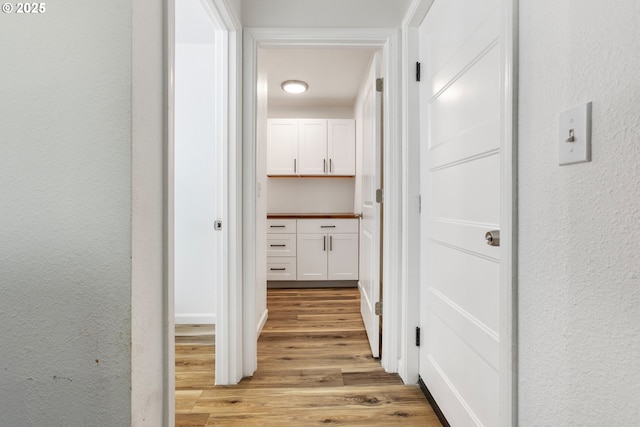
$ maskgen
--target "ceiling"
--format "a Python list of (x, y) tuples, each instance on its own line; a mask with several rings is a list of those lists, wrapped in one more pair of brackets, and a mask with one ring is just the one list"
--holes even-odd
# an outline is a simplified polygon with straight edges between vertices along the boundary
[[(374, 50), (370, 48), (293, 48), (289, 49), (281, 48), (261, 49), (259, 59), (259, 72), (266, 74), (268, 83), (268, 100), (269, 106), (283, 107), (349, 107), (353, 106), (359, 89), (371, 60)], [(288, 94), (281, 89), (281, 83), (287, 80), (301, 80), (307, 82), (309, 86), (308, 91), (303, 94)]]

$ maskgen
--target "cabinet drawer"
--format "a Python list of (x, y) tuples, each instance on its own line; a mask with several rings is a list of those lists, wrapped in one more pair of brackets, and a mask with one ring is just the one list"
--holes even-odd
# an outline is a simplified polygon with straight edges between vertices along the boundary
[(358, 233), (358, 219), (301, 219), (297, 221), (297, 233)]
[(271, 234), (272, 233), (282, 234), (285, 233), (296, 233), (296, 219), (282, 219), (284, 220), (276, 219), (267, 219), (267, 233)]
[(267, 234), (267, 256), (288, 257), (296, 257), (296, 234)]
[(267, 280), (296, 280), (297, 273), (296, 272), (296, 257), (267, 257)]

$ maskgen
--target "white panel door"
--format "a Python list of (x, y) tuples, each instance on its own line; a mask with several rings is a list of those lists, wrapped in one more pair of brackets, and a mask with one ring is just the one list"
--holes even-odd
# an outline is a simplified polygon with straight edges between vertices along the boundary
[(328, 169), (327, 148), (327, 120), (321, 119), (302, 119), (298, 120), (299, 131), (298, 148), (300, 162), (299, 175), (325, 175)]
[(379, 55), (376, 55), (369, 71), (366, 83), (367, 91), (364, 104), (363, 127), (362, 203), (362, 214), (360, 238), (360, 275), (359, 286), (361, 294), (361, 311), (372, 352), (374, 357), (380, 357), (380, 321), (379, 316), (375, 314), (375, 305), (380, 299), (380, 235), (381, 205), (376, 202), (376, 190), (381, 188), (381, 102), (380, 95), (376, 90), (376, 79), (379, 75)]
[(294, 119), (268, 119), (267, 139), (268, 143), (267, 154), (267, 175), (295, 175), (298, 168), (297, 162), (298, 154), (298, 121)]
[(358, 247), (359, 245), (357, 233), (346, 233), (344, 234), (329, 234), (328, 255), (328, 280), (357, 280), (358, 276)]
[(297, 236), (297, 280), (327, 280), (327, 261), (328, 239), (326, 234), (299, 234)]
[(419, 30), (420, 58), (424, 70), (420, 94), (422, 215), (421, 220), (421, 285), (420, 308), (423, 338), (420, 350), (420, 375), (452, 426), (499, 426), (499, 344), (500, 248), (486, 245), (485, 232), (500, 229), (500, 127), (501, 107), (500, 5), (498, 0), (436, 0)]
[(328, 122), (328, 131), (327, 148), (329, 161), (328, 174), (332, 175), (347, 176), (355, 175), (355, 121), (351, 119), (330, 119)]

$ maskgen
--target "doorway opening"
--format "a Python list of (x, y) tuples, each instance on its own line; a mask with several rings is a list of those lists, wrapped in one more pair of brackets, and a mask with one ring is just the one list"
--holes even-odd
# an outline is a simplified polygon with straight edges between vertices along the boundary
[[(354, 30), (308, 30), (302, 37), (299, 32), (283, 30), (249, 30), (245, 32), (244, 59), (244, 151), (245, 155), (244, 172), (244, 204), (245, 208), (244, 249), (245, 274), (244, 331), (245, 376), (251, 375), (257, 369), (256, 348), (257, 339), (268, 315), (266, 303), (267, 275), (267, 216), (269, 209), (284, 210), (309, 211), (302, 201), (313, 192), (304, 190), (310, 186), (329, 187), (325, 194), (335, 194), (339, 200), (330, 200), (334, 207), (346, 200), (347, 209), (358, 221), (356, 232), (360, 254), (371, 248), (363, 247), (361, 223), (367, 219), (362, 207), (363, 182), (373, 189), (371, 198), (381, 212), (380, 204), (375, 203), (375, 190), (387, 185), (362, 173), (363, 164), (358, 164), (352, 176), (327, 177), (311, 176), (303, 177), (296, 158), (292, 157), (284, 163), (289, 164), (295, 178), (269, 176), (267, 172), (268, 164), (269, 119), (300, 119), (293, 127), (310, 125), (306, 121), (322, 112), (321, 120), (344, 120), (345, 116), (337, 118), (329, 116), (346, 112), (346, 120), (355, 119), (356, 126), (362, 126), (356, 133), (361, 139), (364, 132), (363, 120), (355, 117), (353, 103), (319, 107), (312, 104), (287, 106), (282, 100), (270, 100), (270, 87), (267, 74), (262, 67), (270, 58), (292, 53), (303, 55), (319, 56), (331, 50), (346, 52), (350, 50), (368, 55), (368, 65), (354, 86), (362, 91), (362, 82), (368, 77), (367, 72), (377, 56), (380, 71), (390, 82), (389, 87), (394, 88), (398, 77), (391, 58), (396, 58), (395, 33), (382, 30), (373, 32)], [(378, 279), (380, 268), (379, 256), (369, 260), (365, 266), (358, 255), (358, 273), (353, 284), (363, 290), (362, 269), (367, 268), (376, 271), (375, 277), (367, 286), (378, 294), (381, 282), (393, 275), (395, 280), (400, 271), (394, 263), (399, 260), (399, 252), (400, 240), (390, 237), (380, 244), (380, 213), (374, 227), (375, 244), (385, 260), (385, 264), (395, 268), (384, 268), (384, 277)], [(382, 339), (383, 355), (381, 365), (390, 372), (398, 372), (397, 342), (400, 338), (396, 335)], [(309, 224), (303, 223), (302, 231), (314, 235), (315, 243), (311, 243), (296, 235), (296, 243), (316, 247), (322, 252), (325, 246), (336, 242), (336, 236), (330, 233), (309, 233)], [(383, 119), (385, 124), (378, 123), (378, 130), (384, 130), (386, 138), (399, 130), (399, 111), (391, 106)], [(385, 204), (385, 230), (396, 230), (400, 236), (398, 204)], [(395, 330), (400, 328), (397, 299), (392, 295), (389, 313), (385, 313), (383, 329)], [(376, 153), (379, 165), (376, 173), (380, 173), (383, 157), (397, 174), (396, 162), (400, 160), (399, 145), (385, 148), (387, 154)], [(324, 65), (315, 67), (315, 72), (336, 74), (345, 61), (325, 61)], [(371, 297), (371, 291), (363, 293), (363, 306), (367, 306), (378, 323), (379, 317), (374, 311), (381, 296)], [(330, 173), (334, 162), (330, 159), (320, 162), (315, 173), (308, 174)], [(379, 325), (377, 322), (370, 335), (377, 338), (371, 353), (379, 354)], [(400, 179), (390, 173), (384, 180), (399, 186)], [(393, 94), (396, 107), (399, 93), (384, 87), (383, 91)], [(275, 78), (276, 93), (281, 96), (280, 81)], [(298, 76), (288, 75), (280, 80), (301, 80)], [(306, 267), (305, 261), (296, 260), (296, 266)], [(385, 288), (382, 293), (393, 294), (392, 289)], [(311, 203), (320, 201), (321, 197), (312, 197)], [(374, 130), (377, 119), (371, 119), (371, 125)], [(299, 194), (291, 200), (285, 198), (291, 194)], [(312, 278), (316, 273), (302, 272)], [(292, 218), (299, 222), (309, 219)], [(289, 133), (299, 134), (297, 129)], [(399, 279), (388, 283), (400, 283)], [(296, 271), (296, 280), (301, 272)]]
[[(379, 357), (379, 324), (377, 315), (373, 311), (380, 298), (378, 293), (380, 255), (380, 204), (375, 201), (375, 191), (381, 188), (380, 134), (382, 117), (374, 81), (380, 73), (381, 51), (373, 48), (353, 48), (298, 47), (294, 48), (266, 48), (258, 50), (258, 83), (265, 89), (258, 93), (258, 138), (256, 173), (260, 192), (257, 196), (256, 232), (258, 236), (256, 259), (256, 271), (265, 272), (258, 282), (266, 282), (266, 288), (313, 288), (358, 287), (362, 294), (362, 316), (370, 336), (373, 356)], [(308, 91), (300, 94), (290, 94), (283, 90), (282, 83), (293, 79), (305, 82)], [(262, 312), (260, 329), (268, 311), (266, 306), (258, 305), (258, 312)]]
[(185, 363), (183, 355), (176, 355), (181, 343), (188, 346), (190, 342), (207, 343), (211, 351), (197, 356), (211, 383), (227, 380), (229, 374), (228, 358), (223, 358), (223, 363), (215, 363), (218, 347), (230, 352), (228, 347), (218, 345), (229, 337), (227, 317), (229, 313), (227, 294), (229, 276), (235, 274), (236, 255), (230, 248), (235, 240), (230, 222), (237, 209), (230, 205), (230, 196), (235, 180), (229, 178), (230, 160), (235, 157), (235, 95), (236, 79), (230, 72), (230, 63), (236, 58), (232, 50), (235, 45), (234, 26), (227, 11), (215, 0), (186, 0), (178, 2), (169, 2), (168, 25), (168, 62), (170, 78), (168, 84), (167, 217), (167, 262), (168, 294), (167, 301), (168, 329), (169, 417), (173, 418), (175, 410), (175, 390), (187, 387), (175, 363), (177, 358)]

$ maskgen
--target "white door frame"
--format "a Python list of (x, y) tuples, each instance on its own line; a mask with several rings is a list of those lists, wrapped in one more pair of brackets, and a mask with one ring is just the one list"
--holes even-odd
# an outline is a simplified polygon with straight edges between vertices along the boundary
[[(172, 127), (173, 107), (174, 18), (175, 1), (134, 0), (132, 4), (132, 230), (131, 361), (131, 426), (174, 426), (175, 419), (174, 312), (171, 249), (173, 245), (171, 225), (173, 220), (170, 205), (173, 196), (170, 188), (173, 145)], [(218, 13), (220, 28), (227, 36), (228, 60), (221, 75), (226, 81), (227, 104), (225, 110), (228, 114), (226, 120), (228, 167), (228, 265), (229, 283), (241, 283), (241, 230), (237, 218), (243, 207), (237, 196), (241, 179), (241, 127), (240, 76), (241, 64), (240, 25), (233, 17), (224, 0), (204, 0)], [(219, 291), (228, 293), (224, 300), (218, 294), (217, 313), (218, 330), (228, 337), (236, 335), (237, 320), (229, 321), (242, 306), (236, 292), (239, 287), (229, 286)], [(227, 349), (220, 357), (229, 361), (220, 365), (226, 367), (231, 382), (241, 377), (241, 366), (236, 362), (242, 352), (231, 339)], [(229, 302), (224, 307), (222, 301)]]
[[(517, 179), (517, 42), (518, 0), (501, 0), (502, 21), (501, 36), (502, 89), (501, 124), (501, 198), (500, 213), (501, 217), (500, 276), (500, 377), (499, 398), (501, 427), (517, 426)], [(405, 164), (402, 177), (405, 207), (403, 219), (403, 230), (420, 230), (419, 203), (420, 162), (419, 129), (419, 97), (415, 75), (415, 65), (418, 60), (418, 28), (435, 0), (413, 0), (403, 23), (403, 75), (408, 76), (403, 86), (405, 116), (403, 122), (405, 138), (403, 142), (403, 157)], [(403, 283), (402, 298), (406, 308), (402, 321), (408, 325), (419, 325), (419, 308), (417, 295), (419, 295), (420, 247), (419, 233), (414, 232), (403, 235), (403, 249), (407, 255), (403, 261)], [(406, 355), (407, 365), (400, 375), (411, 380), (417, 379), (419, 364), (418, 349), (406, 342), (402, 352)]]
[[(242, 343), (235, 343), (243, 346), (244, 376), (250, 376), (255, 372), (257, 365), (257, 330), (258, 322), (256, 310), (256, 253), (254, 249), (256, 216), (256, 149), (257, 61), (258, 49), (262, 47), (370, 47), (382, 49), (384, 62), (386, 112), (384, 126), (384, 157), (385, 183), (384, 223), (385, 237), (383, 243), (384, 275), (384, 302), (383, 331), (398, 331), (400, 327), (400, 309), (399, 300), (401, 252), (401, 129), (400, 125), (401, 111), (401, 89), (399, 72), (400, 58), (399, 31), (394, 29), (315, 29), (299, 28), (275, 29), (245, 28), (244, 34), (243, 125), (243, 216), (237, 219), (243, 221), (244, 302), (242, 312), (243, 325)], [(401, 339), (398, 333), (383, 334), (383, 346), (382, 365), (388, 372), (398, 372), (398, 350)]]
[[(236, 384), (242, 377), (238, 361), (242, 350), (231, 337), (235, 336), (235, 314), (241, 300), (234, 292), (232, 284), (241, 282), (241, 248), (237, 213), (241, 211), (241, 206), (235, 196), (239, 185), (237, 160), (240, 156), (239, 141), (239, 126), (240, 108), (238, 100), (238, 84), (240, 80), (237, 34), (240, 28), (228, 10), (223, 0), (199, 0), (215, 28), (215, 102), (216, 140), (223, 141), (217, 154), (226, 159), (220, 172), (221, 182), (215, 184), (223, 205), (221, 218), (211, 218), (211, 227), (215, 219), (221, 219), (223, 226), (221, 260), (222, 272), (216, 291), (215, 377), (217, 385)], [(167, 291), (166, 297), (168, 334), (167, 339), (167, 369), (169, 393), (169, 419), (172, 424), (175, 416), (175, 342), (173, 334), (175, 317), (174, 302), (175, 285), (174, 280), (174, 158), (175, 142), (174, 138), (175, 92), (175, 0), (168, 0), (167, 21), (167, 59), (168, 63), (167, 110), (167, 141), (166, 164), (167, 212), (166, 217), (167, 251), (166, 257)]]

